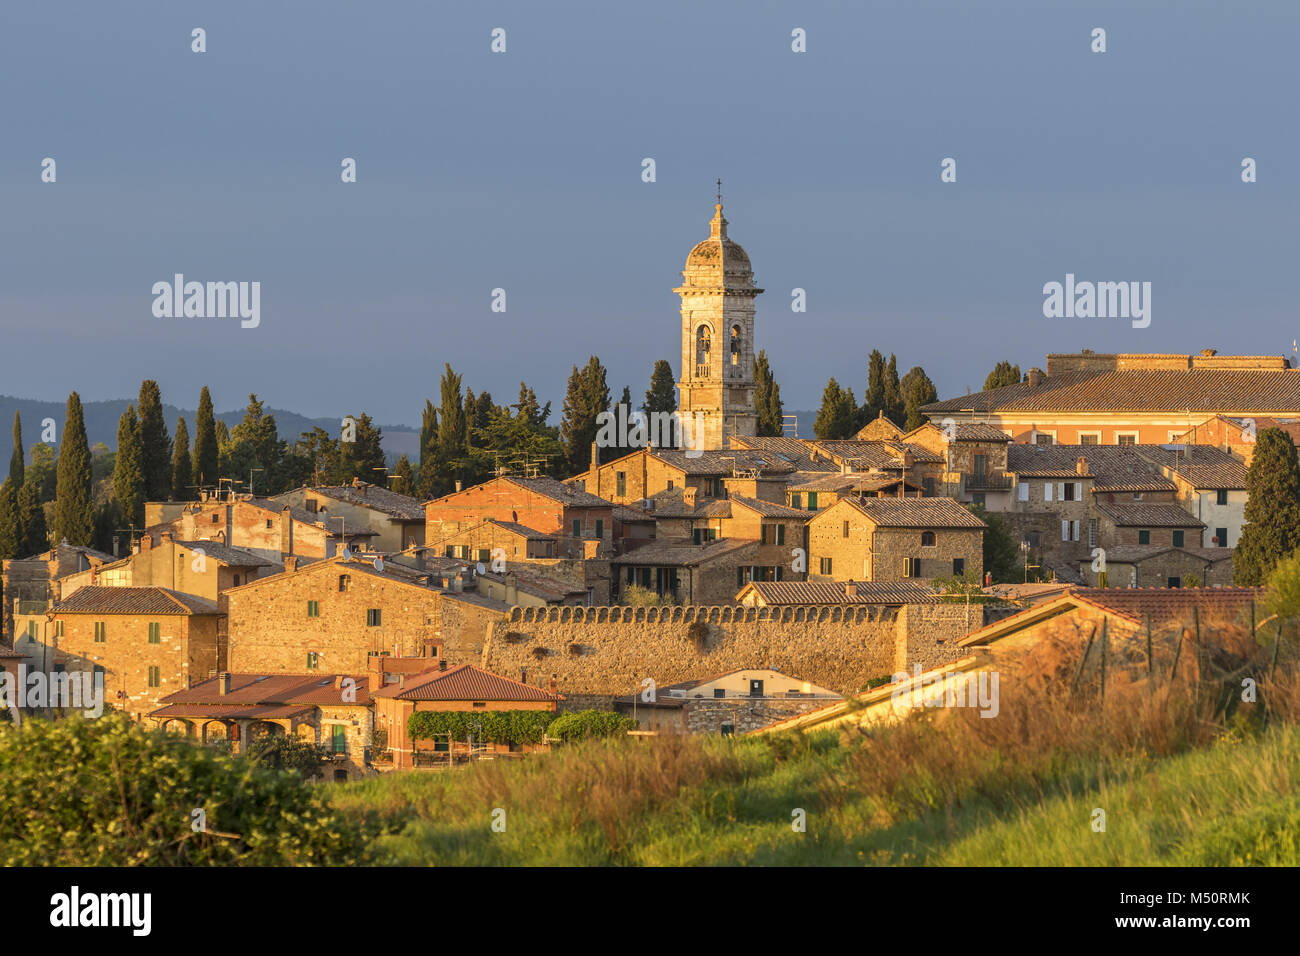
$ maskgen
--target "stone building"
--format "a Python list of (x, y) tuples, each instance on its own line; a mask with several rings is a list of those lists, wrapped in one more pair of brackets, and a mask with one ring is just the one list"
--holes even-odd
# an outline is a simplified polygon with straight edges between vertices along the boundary
[(321, 776), (336, 781), (359, 779), (369, 772), (368, 754), (373, 727), (369, 685), (371, 674), (328, 674), (305, 676), (258, 673), (224, 673), (164, 697), (159, 708), (147, 715), (158, 725), (202, 742), (229, 740), (235, 752), (243, 752), (250, 743), (264, 736), (290, 736), (326, 749), (329, 761), (321, 766)]
[(1232, 548), (1212, 548), (1176, 547), (1168, 545), (1114, 545), (1105, 550), (1105, 563), (1095, 560), (1081, 561), (1079, 570), (1082, 578), (1089, 586), (1130, 588), (1220, 587), (1232, 585)]
[(349, 485), (303, 487), (274, 496), (270, 500), (316, 516), (318, 520), (329, 523), (337, 520), (340, 528), (365, 528), (376, 533), (369, 543), (372, 548), (386, 552), (397, 552), (424, 545), (425, 517), (423, 505), (416, 499), (355, 478)]
[(761, 544), (758, 540), (715, 539), (699, 545), (682, 542), (655, 542), (613, 559), (615, 599), (619, 598), (628, 586), (635, 585), (648, 589), (678, 604), (726, 605), (758, 564)]
[(273, 562), (253, 552), (230, 547), (217, 541), (177, 541), (171, 531), (144, 531), (135, 550), (129, 557), (66, 575), (56, 580), (54, 586), (56, 599), (66, 599), (83, 586), (156, 586), (202, 598), (215, 604), (225, 590), (250, 582), (259, 576), (280, 570), (280, 562)]
[(679, 411), (688, 429), (686, 445), (699, 449), (726, 449), (732, 435), (755, 435), (757, 430), (754, 371), (754, 334), (755, 298), (764, 291), (754, 285), (751, 263), (743, 248), (728, 236), (720, 195), (708, 238), (696, 244), (687, 257), (680, 286), (672, 290), (681, 297), (682, 336), (681, 377), (678, 383)]
[(470, 593), (451, 593), (431, 586), (432, 572), (421, 572), (388, 560), (361, 557), (337, 558), (300, 567), (290, 560), (284, 573), (257, 580), (224, 593), (224, 604), (228, 619), (231, 671), (254, 673), (365, 673), (371, 655), (426, 658), (434, 663), (446, 653), (456, 660), (472, 659), (480, 650), (487, 623), (502, 617), (505, 606)]
[(1126, 505), (1101, 504), (1097, 506), (1100, 539), (1108, 544), (1108, 551), (1118, 546), (1151, 545), (1180, 548), (1198, 545), (1204, 524), (1177, 505), (1158, 503), (1141, 503)]
[(813, 517), (808, 526), (808, 576), (811, 581), (926, 581), (971, 572), (983, 578), (982, 545), (985, 524), (965, 507), (948, 498), (845, 498)]
[(158, 707), (160, 700), (168, 694), (215, 675), (226, 663), (218, 635), (218, 608), (210, 601), (160, 587), (110, 587), (86, 586), (51, 607), (45, 634), (40, 642), (24, 640), (15, 647), (37, 668), (51, 672), (88, 670), (103, 673), (107, 704), (123, 710), (138, 719)]
[(0, 614), (3, 618), (3, 638), (12, 644), (21, 635), (30, 633), (34, 640), (43, 631), (48, 610), (55, 597), (53, 581), (113, 562), (115, 556), (86, 547), (69, 545), (65, 542), (50, 550), (24, 559), (7, 559), (0, 563)]
[(843, 583), (823, 581), (804, 581), (776, 582), (754, 581), (744, 586), (736, 595), (735, 601), (745, 607), (815, 607), (849, 605), (874, 605), (898, 607), (908, 604), (933, 603), (939, 601), (939, 595), (929, 583), (908, 581), (887, 582), (848, 581)]
[(652, 700), (645, 700), (644, 693), (618, 698), (613, 702), (618, 713), (637, 719), (640, 729), (662, 734), (675, 733), (717, 733), (728, 735), (750, 732), (787, 718), (823, 707), (842, 698), (839, 694), (801, 679), (787, 676), (769, 668), (736, 670), (711, 677), (677, 683), (656, 689)]

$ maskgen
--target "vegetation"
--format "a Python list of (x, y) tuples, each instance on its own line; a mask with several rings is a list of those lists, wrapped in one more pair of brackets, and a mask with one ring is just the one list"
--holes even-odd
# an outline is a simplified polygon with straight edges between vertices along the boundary
[(550, 711), (534, 710), (514, 710), (510, 711), (418, 711), (409, 715), (407, 731), (413, 740), (434, 739), (440, 735), (450, 735), (452, 740), (465, 741), (472, 737), (475, 741), (517, 745), (541, 743), (548, 728), (558, 715)]
[(765, 350), (760, 350), (755, 360), (754, 375), (756, 385), (755, 400), (757, 415), (757, 435), (767, 437), (779, 437), (783, 434), (784, 414), (779, 385), (775, 380)]
[(54, 516), (53, 537), (57, 543), (64, 540), (73, 545), (90, 545), (95, 531), (93, 510), (91, 458), (86, 435), (82, 405), (78, 393), (72, 392), (68, 399), (57, 463), (56, 506)]
[(610, 395), (606, 380), (606, 370), (594, 354), (583, 369), (574, 366), (568, 384), (563, 410), (563, 419), (560, 427), (569, 473), (574, 474), (584, 472), (592, 465), (591, 448), (598, 431), (597, 416), (610, 408)]
[(1005, 360), (1000, 360), (986, 378), (983, 387), (985, 391), (1020, 383), (1022, 379), (1020, 367)]
[(652, 589), (636, 584), (630, 584), (623, 587), (620, 593), (620, 603), (625, 606), (638, 607), (647, 607), (670, 606), (676, 604), (670, 594), (660, 594)]
[(814, 424), (814, 433), (818, 439), (828, 440), (851, 439), (858, 428), (859, 411), (852, 390), (841, 387), (833, 376), (828, 382), (824, 390), (820, 409)]
[(588, 710), (564, 714), (556, 718), (547, 729), (547, 736), (568, 743), (595, 738), (622, 736), (637, 726), (637, 720), (607, 711)]
[(1247, 500), (1244, 513), (1245, 524), (1233, 557), (1233, 584), (1257, 586), (1263, 584), (1278, 561), (1294, 553), (1300, 545), (1300, 459), (1292, 439), (1279, 428), (1267, 428), (1257, 434), (1253, 458), (1247, 473)]

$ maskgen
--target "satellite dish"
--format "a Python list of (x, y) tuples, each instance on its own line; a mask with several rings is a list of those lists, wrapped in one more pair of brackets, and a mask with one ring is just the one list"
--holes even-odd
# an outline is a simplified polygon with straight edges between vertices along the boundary
[(344, 560), (350, 560), (353, 556), (352, 552), (350, 548), (345, 546), (342, 552), (342, 556)]
[(481, 575), (486, 573), (486, 568), (484, 564), (480, 562), (477, 565), (476, 569), (478, 574)]
[(378, 572), (383, 572), (384, 567), (384, 563), (382, 557), (376, 557), (373, 563), (374, 569)]

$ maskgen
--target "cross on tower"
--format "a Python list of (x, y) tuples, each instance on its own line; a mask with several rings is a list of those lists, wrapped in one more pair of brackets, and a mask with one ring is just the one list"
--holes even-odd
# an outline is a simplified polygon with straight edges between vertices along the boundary
[(717, 181), (717, 201), (720, 206), (722, 202), (721, 190), (722, 184), (720, 177)]

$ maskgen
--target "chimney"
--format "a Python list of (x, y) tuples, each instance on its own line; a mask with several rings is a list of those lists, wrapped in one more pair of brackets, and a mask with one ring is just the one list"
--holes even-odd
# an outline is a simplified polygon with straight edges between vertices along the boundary
[(593, 441), (591, 447), (591, 461), (590, 468), (595, 469), (599, 467), (599, 449), (597, 441)]
[(143, 553), (150, 551), (152, 548), (152, 535), (147, 533), (141, 536), (139, 543), (140, 552)]
[(1076, 473), (1081, 476), (1084, 476), (1088, 474), (1088, 465), (1086, 457), (1080, 455), (1076, 460)]
[(528, 673), (526, 668), (521, 668), (521, 677), (520, 679), (521, 683), (527, 684), (528, 677)]
[(553, 673), (548, 682), (548, 692), (552, 694), (557, 694), (557, 675)]
[(1043, 371), (1038, 368), (1030, 368), (1027, 374), (1027, 382), (1032, 387), (1041, 386), (1044, 375)]
[(851, 598), (857, 596), (857, 584), (851, 579), (845, 583), (845, 595)]
[(369, 677), (369, 686), (373, 688), (379, 688), (383, 686), (385, 682), (384, 655), (378, 654), (374, 654), (369, 657), (367, 664), (367, 668)]
[(298, 557), (294, 555), (285, 555), (283, 559), (284, 563), (284, 570), (288, 573), (292, 573), (296, 572), (298, 565)]
[(452, 593), (463, 593), (464, 587), (463, 571), (457, 571), (452, 586)]
[(446, 671), (448, 667), (446, 657), (439, 659), (439, 671)]
[(398, 685), (399, 689), (403, 689), (405, 685), (406, 675), (405, 673), (398, 673)]
[(335, 675), (333, 685), (336, 690), (341, 690), (343, 686), (344, 675)]
[(684, 503), (687, 507), (694, 508), (696, 504), (697, 490), (695, 487), (683, 487), (683, 499)]
[(458, 479), (455, 482), (455, 491), (458, 492), (462, 491), (462, 481)]
[(160, 543), (165, 544), (171, 544), (175, 538), (171, 530), (161, 532), (160, 537)]
[(517, 580), (514, 573), (507, 573), (505, 576), (505, 594), (504, 598), (506, 605), (513, 606), (518, 603)]
[(230, 692), (231, 676), (230, 672), (222, 672), (217, 676), (218, 686), (218, 693), (224, 696)]

